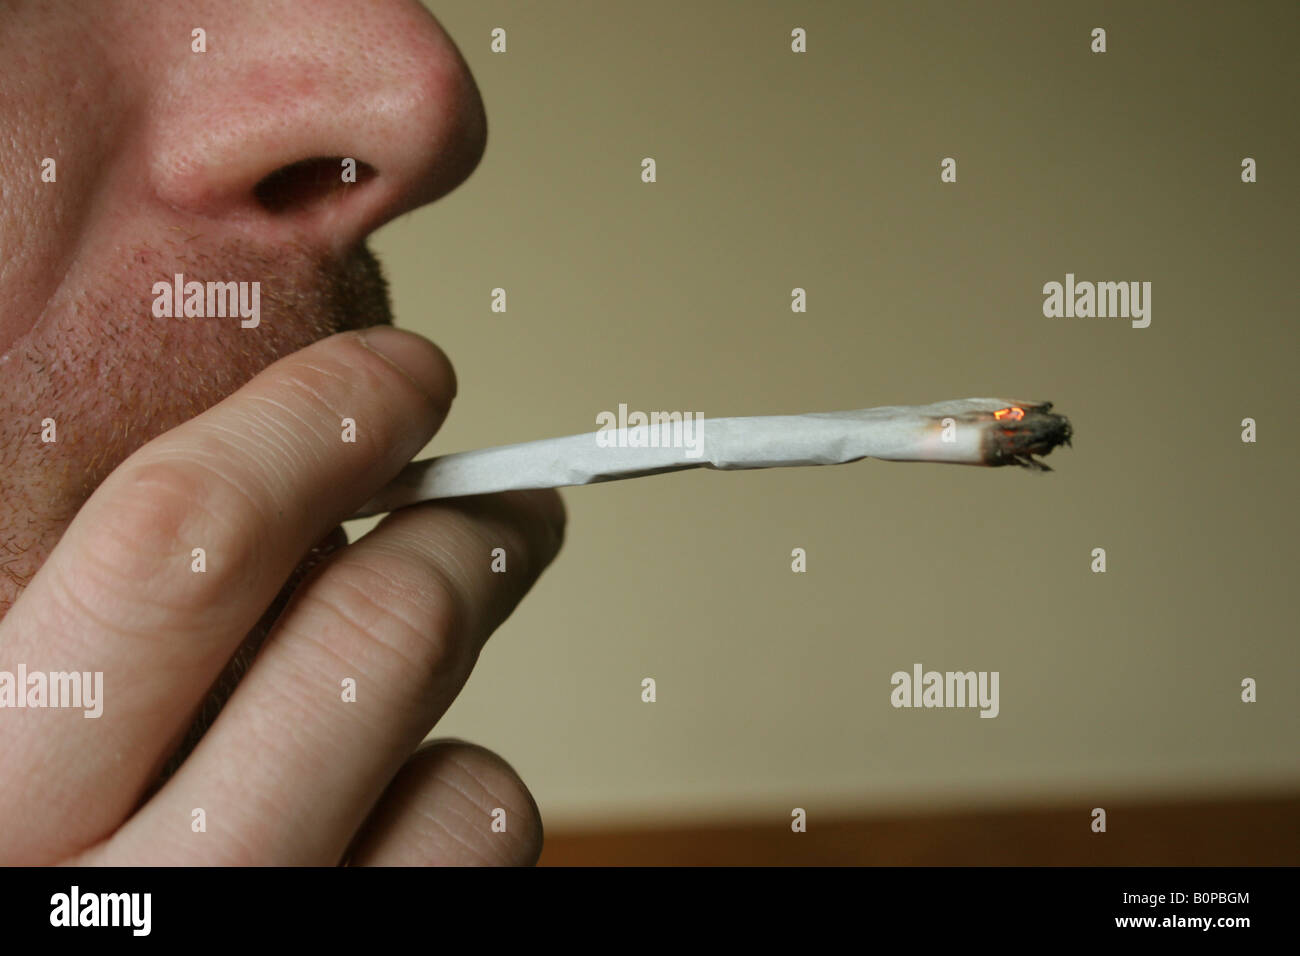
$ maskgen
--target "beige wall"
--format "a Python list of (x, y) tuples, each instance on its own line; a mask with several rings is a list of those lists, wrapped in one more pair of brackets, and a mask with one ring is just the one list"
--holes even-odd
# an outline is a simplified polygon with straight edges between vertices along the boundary
[[(489, 111), (489, 148), (480, 170), (451, 197), (385, 228), (374, 245), (390, 271), (399, 322), (435, 337), (456, 362), (462, 387), (450, 420), (426, 455), (593, 429), (600, 409), (696, 409), (712, 417), (860, 407), (987, 395), (1053, 400), (1075, 422), (1077, 442), (1050, 457), (1056, 474), (884, 462), (735, 474), (697, 472), (570, 490), (567, 552), (489, 645), (466, 691), (438, 730), (499, 749), (531, 784), (550, 826), (690, 817), (827, 814), (877, 807), (1067, 799), (1094, 805), (1110, 796), (1252, 793), (1300, 785), (1297, 725), (1295, 419), (1297, 142), (1296, 4), (607, 2), (429, 2), (472, 66)], [(889, 676), (918, 662), (938, 670), (999, 670), (1001, 714), (891, 708)], [(1041, 287), (1070, 271), (1082, 279), (1152, 281), (1152, 325), (1138, 331), (1121, 319), (1045, 319)], [(807, 28), (810, 53), (789, 53), (791, 27)], [(507, 288), (509, 314), (489, 312), (489, 289)], [(509, 53), (489, 53), (489, 30), (508, 30)], [(1259, 703), (1239, 702), (1241, 679), (1259, 679)], [(1108, 53), (1088, 52), (1092, 27), (1108, 29)], [(638, 181), (643, 156), (658, 160), (658, 184)], [(808, 314), (790, 313), (792, 287), (808, 289)], [(957, 158), (958, 183), (940, 184), (939, 161)], [(1259, 420), (1258, 444), (1238, 440), (1244, 416)], [(1239, 181), (1243, 156), (1259, 161), (1259, 183)], [(808, 549), (808, 574), (790, 572), (791, 548)], [(1094, 547), (1107, 548), (1109, 572), (1089, 572)], [(640, 703), (644, 676), (658, 680), (658, 703)]]

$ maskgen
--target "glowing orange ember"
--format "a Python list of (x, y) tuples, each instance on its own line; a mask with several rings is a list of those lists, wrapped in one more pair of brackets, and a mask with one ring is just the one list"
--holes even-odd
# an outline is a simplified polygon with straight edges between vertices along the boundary
[(993, 413), (996, 420), (1005, 420), (1003, 419), (1020, 420), (1024, 418), (1024, 409), (1015, 406), (998, 410)]

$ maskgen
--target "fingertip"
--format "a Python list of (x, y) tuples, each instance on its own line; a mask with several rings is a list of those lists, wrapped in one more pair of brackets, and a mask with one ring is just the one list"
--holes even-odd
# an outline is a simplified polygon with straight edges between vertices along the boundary
[(436, 405), (444, 408), (450, 405), (458, 390), (457, 378), (450, 359), (440, 347), (428, 339), (413, 332), (385, 325), (378, 325), (346, 334), (354, 337), (366, 349), (376, 354), (396, 368)]
[(567, 524), (568, 515), (566, 506), (562, 497), (556, 489), (548, 488), (529, 491), (524, 493), (530, 496), (533, 504), (546, 521), (555, 535), (562, 541)]
[(510, 865), (533, 866), (539, 859), (543, 845), (544, 831), (540, 810), (532, 793), (512, 765), (497, 753), (483, 746), (458, 739), (447, 739), (434, 742), (440, 758), (456, 769), (448, 772), (448, 779), (456, 779), (460, 787), (468, 793), (479, 793), (478, 804), (491, 815), (508, 807), (505, 833), (513, 833), (505, 847), (499, 847), (499, 859)]
[(382, 798), (355, 843), (349, 862), (354, 865), (445, 865), (458, 866), (489, 865), (532, 866), (540, 857), (544, 834), (540, 811), (532, 794), (512, 766), (498, 754), (482, 746), (457, 739), (445, 738), (426, 741), (403, 767)]

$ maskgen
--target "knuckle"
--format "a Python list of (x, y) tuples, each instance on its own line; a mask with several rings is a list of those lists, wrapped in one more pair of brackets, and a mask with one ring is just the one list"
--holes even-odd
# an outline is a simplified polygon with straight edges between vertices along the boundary
[[(256, 508), (250, 495), (233, 480), (207, 464), (190, 460), (152, 460), (130, 468), (120, 478), (116, 491), (94, 512), (76, 562), (78, 592), (94, 594), (96, 606), (111, 605), (121, 594), (167, 606), (210, 606), (224, 601), (257, 570), (252, 566), (260, 550), (257, 535), (262, 523), (247, 514)], [(202, 549), (203, 572), (195, 571), (199, 556), (194, 549)]]

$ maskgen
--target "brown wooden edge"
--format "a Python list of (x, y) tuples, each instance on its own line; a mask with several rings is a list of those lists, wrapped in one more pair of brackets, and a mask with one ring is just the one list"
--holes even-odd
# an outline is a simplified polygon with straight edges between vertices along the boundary
[(1092, 805), (991, 811), (869, 816), (825, 821), (810, 813), (807, 833), (792, 833), (788, 821), (777, 819), (768, 824), (628, 828), (589, 832), (547, 832), (539, 866), (681, 865), (992, 865), (1177, 866), (1300, 865), (1300, 795), (1268, 799), (1136, 804), (1099, 803), (1107, 812), (1106, 833), (1092, 833)]

